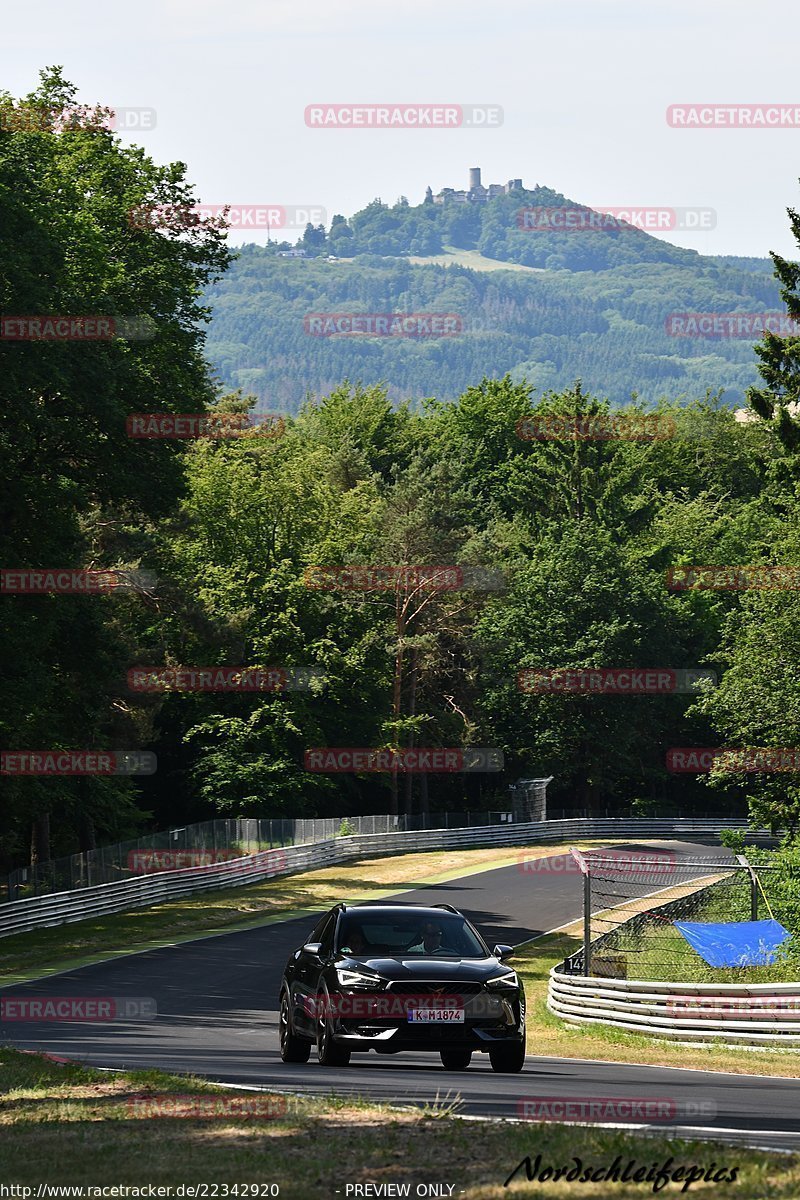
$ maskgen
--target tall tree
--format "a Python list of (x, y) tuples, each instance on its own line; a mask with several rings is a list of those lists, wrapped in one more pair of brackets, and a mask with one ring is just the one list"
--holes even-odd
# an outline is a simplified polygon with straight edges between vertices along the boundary
[[(756, 350), (760, 361), (759, 371), (766, 386), (748, 390), (748, 400), (753, 410), (763, 419), (776, 418), (778, 435), (786, 447), (793, 451), (800, 449), (800, 333), (783, 336), (767, 332)], [(790, 316), (800, 330), (800, 262), (791, 262), (776, 253), (771, 253), (776, 275), (781, 284), (781, 295)], [(793, 235), (800, 252), (800, 213), (791, 208), (787, 210)]]
[[(123, 336), (97, 341), (0, 341), (3, 404), (0, 413), (0, 448), (8, 481), (0, 496), (0, 561), (8, 568), (139, 566), (154, 523), (172, 509), (182, 489), (181, 447), (173, 442), (133, 442), (126, 434), (126, 416), (142, 409), (159, 410), (203, 409), (216, 394), (202, 352), (203, 289), (228, 263), (219, 226), (188, 217), (193, 199), (181, 163), (159, 167), (137, 147), (125, 147), (109, 128), (109, 110), (76, 106), (76, 90), (55, 67), (42, 73), (39, 88), (19, 102), (0, 94), (0, 309), (4, 315), (103, 316), (138, 324), (123, 326)], [(5, 597), (0, 638), (8, 699), (1, 728), (6, 748), (125, 748), (137, 734), (118, 690), (127, 650), (112, 628), (122, 611), (119, 597), (43, 596)], [(12, 779), (3, 813), (2, 845), (18, 850), (28, 821), (45, 836), (50, 813), (53, 850), (92, 814), (107, 831), (119, 830), (132, 820), (131, 784), (123, 780), (32, 780)], [(155, 229), (131, 220), (134, 209), (161, 204), (178, 214), (171, 229)], [(50, 852), (36, 841), (34, 855)]]

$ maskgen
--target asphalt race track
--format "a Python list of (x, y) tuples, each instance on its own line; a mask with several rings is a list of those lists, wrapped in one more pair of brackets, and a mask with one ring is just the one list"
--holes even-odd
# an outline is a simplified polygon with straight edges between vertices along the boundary
[[(800, 1080), (528, 1056), (524, 1072), (508, 1076), (492, 1073), (487, 1056), (477, 1054), (467, 1072), (447, 1072), (435, 1054), (356, 1055), (348, 1068), (322, 1068), (314, 1059), (302, 1066), (281, 1064), (278, 1049), (276, 997), (285, 960), (310, 932), (315, 920), (308, 917), (123, 957), (3, 990), (9, 996), (153, 997), (158, 1019), (144, 1022), (7, 1022), (0, 1027), (0, 1041), (20, 1048), (42, 1050), (100, 1066), (136, 1069), (153, 1066), (179, 1073), (192, 1073), (221, 1082), (307, 1093), (358, 1094), (386, 1102), (419, 1103), (460, 1095), (463, 1114), (510, 1118), (533, 1116), (528, 1103), (547, 1097), (580, 1101), (613, 1099), (632, 1102), (629, 1114), (612, 1122), (634, 1126), (655, 1123), (642, 1114), (641, 1101), (660, 1101), (658, 1128), (691, 1129), (708, 1137), (800, 1150)], [(491, 946), (498, 942), (518, 944), (581, 916), (581, 878), (563, 870), (523, 872), (513, 865), (398, 894), (405, 902), (449, 903), (467, 913)], [(671, 849), (681, 857), (727, 855), (720, 847), (673, 841), (628, 845), (629, 850)], [(342, 895), (353, 886), (343, 876)], [(555, 856), (550, 862), (557, 868), (564, 860)]]

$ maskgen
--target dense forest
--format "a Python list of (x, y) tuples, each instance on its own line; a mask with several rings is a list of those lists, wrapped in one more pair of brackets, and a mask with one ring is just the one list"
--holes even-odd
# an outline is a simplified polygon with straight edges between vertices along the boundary
[[(646, 262), (676, 265), (700, 265), (702, 258), (696, 251), (669, 244), (613, 215), (602, 223), (602, 230), (579, 225), (592, 219), (592, 210), (549, 188), (537, 186), (532, 189), (521, 189), (478, 203), (424, 203), (412, 207), (404, 196), (391, 206), (377, 198), (348, 220), (340, 214), (333, 215), (329, 232), (322, 226), (308, 226), (299, 244), (309, 256), (349, 258), (366, 255), (382, 257), (436, 255), (448, 247), (477, 250), (487, 258), (552, 271), (599, 271)], [(557, 223), (569, 220), (573, 227), (559, 231)], [(761, 270), (768, 268), (768, 260), (757, 260)]]
[[(533, 389), (506, 365), (496, 370), (489, 339), (478, 328), (460, 340), (459, 394), (444, 402), (448, 343), (413, 343), (415, 386), (400, 347), (374, 347), (375, 369), (388, 384), (348, 382), (332, 359), (325, 394), (295, 407), (277, 383), (297, 376), (292, 353), (270, 359), (270, 387), (226, 391), (207, 362), (203, 326), (214, 304), (217, 347), (221, 328), (242, 347), (268, 322), (262, 287), (271, 278), (276, 311), (318, 307), (324, 263), (274, 261), (250, 247), (230, 272), (223, 232), (215, 222), (188, 222), (172, 231), (133, 227), (126, 214), (137, 204), (190, 205), (182, 165), (158, 166), (88, 116), (65, 130), (47, 128), (47, 112), (74, 104), (74, 90), (54, 71), (23, 104), (42, 114), (43, 130), (13, 128), (10, 96), (0, 102), (0, 306), (4, 313), (140, 314), (153, 320), (153, 338), (0, 344), (5, 394), (0, 439), (10, 485), (3, 490), (2, 561), (9, 568), (106, 568), (150, 571), (155, 583), (107, 595), (5, 595), (2, 602), (3, 746), (8, 750), (59, 748), (155, 751), (159, 768), (153, 776), (7, 777), (0, 817), (0, 860), (8, 865), (130, 835), (145, 824), (162, 827), (214, 815), (301, 815), (507, 807), (507, 785), (521, 777), (552, 775), (551, 802), (574, 811), (729, 811), (749, 805), (756, 819), (793, 824), (800, 811), (800, 792), (791, 775), (670, 773), (666, 751), (681, 746), (799, 746), (800, 590), (667, 588), (667, 571), (682, 565), (800, 564), (797, 428), (788, 405), (800, 399), (800, 338), (767, 336), (756, 350), (761, 377), (747, 422), (700, 388), (701, 377), (722, 386), (745, 364), (716, 346), (685, 403), (660, 402), (661, 437), (519, 436), (538, 416), (609, 424), (613, 412), (580, 347), (591, 335), (610, 378), (628, 364), (628, 390), (645, 394), (626, 329), (663, 308), (665, 280), (689, 271), (680, 308), (705, 307), (748, 283), (747, 301), (800, 312), (800, 266), (775, 258), (778, 285), (742, 267), (641, 260), (581, 274), (584, 293), (560, 275), (503, 281), (464, 271), (347, 266), (347, 288), (361, 280), (363, 304), (387, 301), (386, 273), (397, 279), (396, 304), (501, 311), (511, 328), (536, 307), (552, 362), (570, 383)], [(305, 769), (306, 750), (322, 747), (497, 747), (506, 765), (496, 774), (328, 774)], [(521, 668), (708, 668), (719, 680), (692, 693), (661, 695), (534, 694), (517, 685)], [(211, 666), (271, 670), (305, 685), (223, 693), (132, 688), (130, 671)], [(230, 418), (204, 438), (136, 440), (126, 432), (133, 413), (243, 413), (255, 405), (287, 412), (283, 424), (237, 429)], [(316, 587), (315, 567), (463, 567), (464, 586), (421, 589), (401, 573), (392, 589)], [(627, 273), (614, 320), (605, 305), (615, 270)], [(347, 299), (331, 282), (325, 303)]]
[[(391, 400), (454, 399), (483, 374), (510, 377), (541, 392), (567, 387), (580, 375), (588, 388), (618, 404), (629, 403), (634, 393), (645, 402), (702, 396), (707, 389), (723, 389), (725, 403), (740, 407), (757, 374), (751, 339), (671, 336), (666, 323), (671, 313), (776, 312), (781, 306), (771, 270), (705, 258), (631, 229), (632, 247), (618, 263), (605, 245), (596, 255), (587, 243), (613, 237), (603, 233), (509, 235), (526, 239), (568, 238), (570, 265), (556, 268), (488, 271), (453, 265), (365, 254), (333, 262), (318, 256), (300, 260), (281, 258), (276, 247), (245, 246), (222, 280), (207, 291), (207, 302), (214, 309), (206, 350), (224, 385), (254, 394), (260, 407), (296, 412), (308, 396), (319, 398), (344, 379), (385, 387)], [(455, 313), (461, 333), (447, 337), (313, 336), (307, 323), (309, 313)]]

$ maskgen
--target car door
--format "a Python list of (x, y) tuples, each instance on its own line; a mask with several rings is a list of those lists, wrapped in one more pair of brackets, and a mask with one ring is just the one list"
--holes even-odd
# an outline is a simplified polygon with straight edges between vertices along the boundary
[(337, 914), (335, 910), (328, 913), (317, 923), (304, 944), (321, 943), (322, 947), (319, 955), (311, 954), (301, 947), (296, 953), (294, 978), (292, 985), (292, 997), (294, 1025), (298, 1031), (311, 1035), (316, 1034), (316, 1017), (315, 1008), (319, 979), (322, 972), (325, 956), (330, 957)]

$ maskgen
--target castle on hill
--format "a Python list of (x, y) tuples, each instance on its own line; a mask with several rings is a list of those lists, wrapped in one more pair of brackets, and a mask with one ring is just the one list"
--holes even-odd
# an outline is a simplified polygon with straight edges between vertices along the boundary
[(487, 187), (481, 184), (481, 167), (474, 167), (469, 169), (469, 187), (464, 190), (458, 190), (451, 188), (443, 188), (435, 197), (430, 186), (426, 189), (425, 198), (425, 204), (464, 203), (481, 203), (499, 196), (523, 189), (522, 179), (511, 179), (505, 184), (491, 184)]

